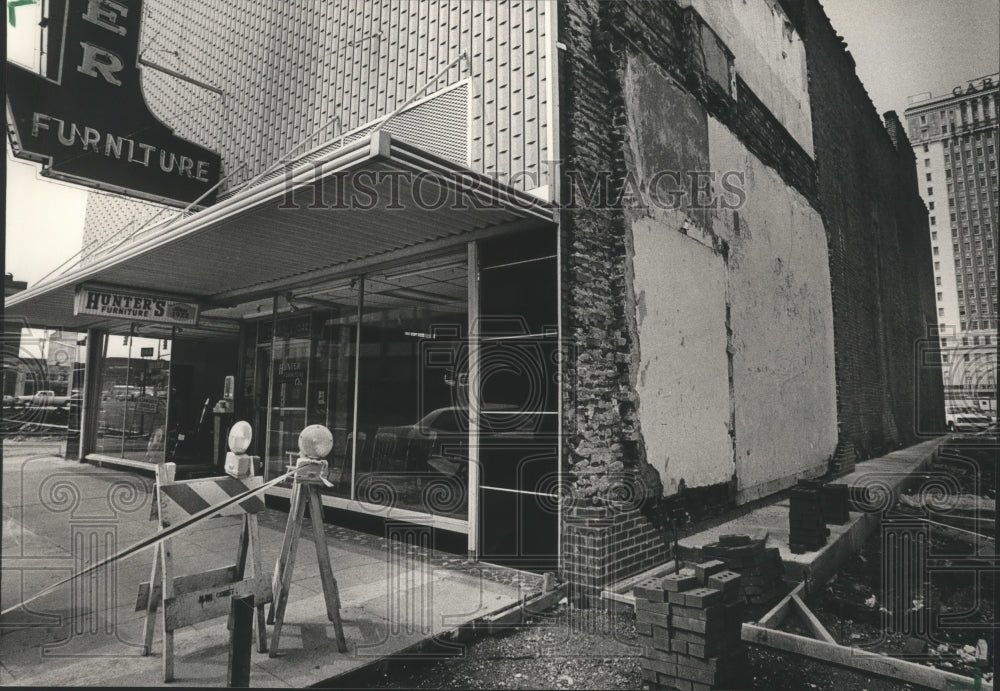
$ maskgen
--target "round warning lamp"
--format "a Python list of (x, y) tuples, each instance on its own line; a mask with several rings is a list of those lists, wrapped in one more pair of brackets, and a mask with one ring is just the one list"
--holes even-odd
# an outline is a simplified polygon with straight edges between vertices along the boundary
[(333, 436), (329, 429), (322, 425), (317, 424), (306, 427), (300, 434), (298, 442), (300, 454), (305, 457), (316, 459), (324, 458), (329, 454), (333, 447)]
[(228, 446), (231, 451), (238, 454), (244, 454), (249, 447), (252, 439), (252, 429), (249, 423), (245, 421), (238, 421), (232, 427), (228, 436)]

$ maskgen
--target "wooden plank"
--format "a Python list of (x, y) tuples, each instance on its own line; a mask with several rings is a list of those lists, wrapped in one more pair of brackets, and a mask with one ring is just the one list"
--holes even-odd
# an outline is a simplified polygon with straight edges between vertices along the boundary
[(521, 624), (526, 616), (531, 616), (541, 614), (557, 604), (566, 594), (568, 585), (564, 583), (559, 585), (551, 591), (515, 603), (483, 617), (490, 633), (496, 633)]
[(609, 600), (635, 607), (635, 597), (631, 592), (621, 593), (611, 590), (602, 590), (600, 597), (605, 600)]
[(787, 614), (794, 605), (791, 598), (804, 590), (805, 582), (801, 582), (787, 595), (766, 614), (758, 622), (761, 627), (776, 627), (783, 621)]
[(543, 593), (531, 599), (524, 604), (524, 611), (526, 615), (535, 615), (543, 613), (557, 604), (562, 598), (566, 597), (568, 584), (564, 583), (547, 592)]
[[(771, 629), (745, 622), (742, 626), (742, 639), (748, 643), (793, 653), (851, 669), (944, 691), (955, 688), (973, 688), (973, 682), (971, 678), (940, 670), (920, 664), (873, 653), (859, 648), (847, 647)], [(982, 691), (992, 691), (994, 685), (984, 681), (981, 687)]]
[(230, 611), (230, 598), (254, 595), (255, 599), (271, 597), (270, 585), (265, 577), (249, 579), (211, 589), (200, 590), (177, 595), (171, 599), (165, 601), (164, 621), (166, 629), (171, 632), (193, 624), (228, 615)]
[[(178, 577), (174, 579), (174, 588), (177, 595), (198, 590), (204, 590), (214, 588), (232, 583), (237, 580), (237, 566), (232, 565), (205, 572)], [(142, 582), (139, 587), (135, 611), (146, 609), (149, 595), (150, 582)], [(162, 586), (158, 582), (153, 589), (153, 596), (152, 611), (157, 611), (159, 602), (162, 598)]]
[(791, 599), (798, 609), (798, 612), (806, 625), (817, 639), (836, 645), (838, 643), (827, 630), (801, 599), (798, 594), (792, 594)]

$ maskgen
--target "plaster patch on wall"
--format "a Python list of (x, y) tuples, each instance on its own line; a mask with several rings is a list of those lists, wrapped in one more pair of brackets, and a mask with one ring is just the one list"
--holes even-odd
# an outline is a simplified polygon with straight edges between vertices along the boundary
[(683, 4), (691, 5), (734, 54), (736, 71), (810, 156), (814, 156), (811, 109), (808, 88), (805, 47), (803, 42), (776, 0), (682, 0)]
[(738, 212), (718, 210), (714, 229), (731, 244), (728, 279), (733, 337), (733, 388), (735, 399), (735, 446), (739, 501), (747, 501), (792, 483), (796, 477), (817, 475), (824, 470), (837, 442), (832, 298), (825, 231), (820, 214), (773, 170), (760, 163), (724, 125), (709, 117), (709, 149), (712, 169), (745, 171), (746, 202)]
[(705, 486), (729, 481), (733, 475), (732, 444), (729, 432), (730, 402), (726, 345), (726, 269), (724, 259), (709, 247), (677, 231), (686, 218), (677, 211), (659, 210), (655, 217), (634, 218), (631, 227), (635, 253), (633, 260), (635, 294), (644, 296), (645, 310), (637, 315), (641, 352), (641, 374), (636, 386), (648, 462), (660, 473), (666, 495), (675, 494), (682, 478), (687, 486)]

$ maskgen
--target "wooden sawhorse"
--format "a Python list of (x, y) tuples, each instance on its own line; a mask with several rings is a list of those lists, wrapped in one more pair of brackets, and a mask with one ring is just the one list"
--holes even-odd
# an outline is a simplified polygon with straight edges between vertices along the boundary
[[(173, 538), (168, 538), (155, 545), (150, 581), (140, 585), (135, 611), (146, 610), (143, 655), (150, 655), (157, 609), (162, 611), (163, 657), (163, 671), (164, 683), (174, 680), (174, 632), (178, 629), (229, 614), (231, 598), (254, 594), (258, 651), (267, 651), (264, 605), (271, 601), (271, 594), (261, 562), (257, 514), (265, 508), (263, 500), (256, 495), (223, 510), (214, 516), (243, 516), (237, 554), (236, 564), (199, 573), (175, 577), (172, 546)], [(228, 476), (174, 482), (176, 466), (172, 462), (157, 466), (157, 493), (160, 530), (174, 525), (230, 497), (263, 484), (260, 476), (241, 479)]]
[[(280, 636), (284, 621), (298, 543), (301, 533), (306, 504), (308, 503), (328, 620), (334, 625), (338, 650), (344, 653), (348, 650), (341, 619), (339, 591), (332, 569), (323, 526), (323, 512), (319, 489), (322, 484), (319, 473), (319, 463), (306, 459), (299, 459), (293, 486), (288, 517), (279, 558), (276, 564), (272, 582), (273, 593), (267, 619), (267, 623), (274, 625), (269, 654), (272, 658), (277, 655)], [(315, 466), (315, 470), (310, 470), (307, 466)]]

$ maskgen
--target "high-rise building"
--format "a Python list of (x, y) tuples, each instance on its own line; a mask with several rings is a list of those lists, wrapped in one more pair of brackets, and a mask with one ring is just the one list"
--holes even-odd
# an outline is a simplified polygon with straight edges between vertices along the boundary
[(1000, 197), (998, 193), (998, 127), (1000, 75), (995, 74), (974, 79), (939, 97), (926, 93), (912, 97), (905, 114), (909, 136), (917, 161), (920, 193), (928, 207), (939, 330), (948, 421), (954, 424), (956, 416), (972, 409), (996, 413), (996, 392), (998, 304), (997, 255)]

